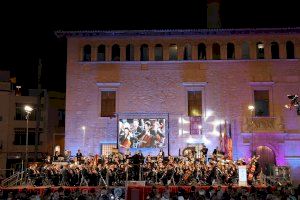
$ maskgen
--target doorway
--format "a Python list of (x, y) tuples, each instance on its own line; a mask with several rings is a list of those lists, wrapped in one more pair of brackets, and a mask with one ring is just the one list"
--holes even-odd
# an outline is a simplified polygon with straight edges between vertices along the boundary
[(270, 148), (266, 146), (258, 146), (255, 151), (256, 156), (260, 156), (260, 157), (258, 161), (259, 165), (261, 168), (263, 173), (267, 175), (270, 175), (272, 172), (273, 168), (276, 164), (276, 159), (274, 151)]

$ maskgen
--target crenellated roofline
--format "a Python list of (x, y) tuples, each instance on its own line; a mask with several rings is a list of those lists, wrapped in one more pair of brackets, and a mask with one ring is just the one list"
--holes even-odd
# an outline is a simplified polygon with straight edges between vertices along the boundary
[(67, 37), (117, 37), (140, 36), (193, 36), (216, 35), (246, 35), (269, 34), (296, 34), (300, 33), (300, 27), (292, 27), (288, 28), (254, 28), (232, 29), (161, 29), (139, 30), (92, 30), (70, 31), (65, 31), (59, 30), (55, 32), (55, 33), (58, 38)]

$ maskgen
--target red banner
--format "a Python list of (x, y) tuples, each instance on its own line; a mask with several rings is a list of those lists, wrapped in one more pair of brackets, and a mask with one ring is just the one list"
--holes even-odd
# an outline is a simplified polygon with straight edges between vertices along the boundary
[(201, 133), (202, 123), (202, 117), (200, 116), (198, 117), (190, 117), (190, 134), (193, 135), (199, 135)]

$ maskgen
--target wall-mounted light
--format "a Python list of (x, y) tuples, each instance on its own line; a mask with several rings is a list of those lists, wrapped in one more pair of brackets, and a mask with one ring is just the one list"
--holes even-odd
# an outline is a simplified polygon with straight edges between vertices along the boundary
[(263, 49), (264, 48), (264, 44), (260, 43), (257, 45), (258, 49)]

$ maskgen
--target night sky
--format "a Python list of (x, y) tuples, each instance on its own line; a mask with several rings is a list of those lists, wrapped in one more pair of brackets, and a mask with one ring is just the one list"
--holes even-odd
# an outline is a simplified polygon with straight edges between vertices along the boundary
[[(59, 2), (51, 1), (48, 4), (43, 1), (39, 1), (44, 4), (28, 5), (28, 2), (20, 3), (13, 2), (9, 4), (1, 5), (0, 17), (1, 35), (0, 33), (1, 51), (0, 69), (9, 70), (11, 71), (12, 76), (17, 76), (17, 84), (25, 88), (37, 88), (37, 69), (39, 57), (42, 61), (42, 87), (51, 90), (65, 91), (66, 47), (66, 40), (55, 38), (54, 31), (59, 30), (103, 30), (126, 29), (139, 29), (206, 28), (206, 0), (199, 0), (193, 3), (186, 1), (180, 1), (180, 3), (173, 1), (169, 2), (161, 1), (140, 1), (138, 2), (126, 1), (106, 3), (99, 4), (106, 1), (75, 1), (70, 1), (69, 4)], [(299, 12), (298, 8), (292, 0), (279, 1), (257, 0), (222, 0), (221, 10), (222, 24), (223, 28), (295, 27), (296, 26), (300, 27)]]

